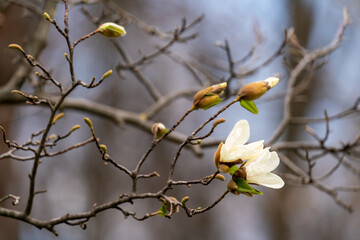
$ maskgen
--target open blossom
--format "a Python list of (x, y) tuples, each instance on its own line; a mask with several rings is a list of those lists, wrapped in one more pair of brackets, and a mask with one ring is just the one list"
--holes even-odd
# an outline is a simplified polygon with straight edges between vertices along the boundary
[(250, 160), (255, 158), (259, 153), (259, 151), (263, 149), (263, 140), (248, 144), (244, 144), (249, 140), (250, 134), (250, 129), (248, 121), (244, 120), (239, 120), (236, 124), (230, 133), (225, 142), (220, 144), (217, 152), (215, 155), (215, 163), (218, 167), (219, 164), (225, 165), (230, 167), (237, 164), (241, 163), (245, 160)]
[(220, 144), (218, 149), (214, 156), (215, 164), (221, 172), (229, 172), (231, 167), (238, 164), (243, 164), (233, 175), (233, 179), (240, 178), (244, 179), (247, 183), (261, 185), (272, 188), (280, 188), (284, 186), (284, 181), (277, 175), (271, 172), (279, 165), (280, 161), (276, 152), (270, 152), (268, 148), (263, 149), (263, 140), (252, 143), (244, 144), (249, 140), (250, 132), (249, 123), (245, 120), (239, 120), (230, 133), (225, 142)]
[(255, 159), (249, 160), (240, 168), (245, 168), (246, 176), (246, 182), (265, 186), (266, 187), (274, 188), (276, 189), (284, 187), (284, 181), (277, 175), (271, 172), (279, 165), (280, 161), (278, 156), (276, 152), (270, 152), (268, 148), (264, 148), (266, 149), (261, 150), (259, 155)]

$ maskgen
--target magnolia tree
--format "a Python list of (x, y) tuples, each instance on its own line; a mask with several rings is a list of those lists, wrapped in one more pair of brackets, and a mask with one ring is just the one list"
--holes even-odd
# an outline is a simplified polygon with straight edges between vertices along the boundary
[[(359, 175), (359, 171), (344, 160), (348, 156), (358, 156), (360, 141), (360, 135), (352, 141), (336, 146), (328, 146), (327, 141), (330, 131), (330, 122), (335, 119), (343, 119), (355, 114), (359, 114), (359, 99), (346, 110), (330, 116), (325, 111), (323, 117), (313, 118), (293, 116), (291, 107), (293, 102), (311, 83), (310, 74), (323, 64), (320, 60), (334, 51), (340, 45), (344, 32), (350, 21), (346, 8), (337, 33), (329, 45), (310, 51), (300, 45), (293, 29), (286, 30), (283, 41), (272, 55), (261, 64), (245, 72), (238, 72), (236, 66), (243, 64), (255, 53), (253, 49), (242, 59), (234, 60), (228, 42), (217, 43), (217, 47), (223, 50), (227, 58), (228, 67), (226, 77), (217, 78), (198, 66), (171, 53), (171, 47), (176, 43), (185, 43), (195, 38), (196, 34), (186, 34), (203, 19), (203, 16), (189, 23), (184, 19), (179, 27), (170, 32), (164, 32), (144, 22), (125, 11), (111, 1), (96, 1), (96, 4), (103, 4), (103, 15), (93, 17), (87, 9), (87, 1), (71, 2), (64, 0), (62, 2), (46, 1), (42, 11), (43, 17), (36, 31), (38, 39), (46, 39), (48, 25), (57, 30), (57, 34), (65, 41), (68, 48), (63, 57), (67, 64), (69, 77), (66, 82), (57, 80), (45, 62), (41, 63), (36, 56), (44, 49), (34, 39), (26, 48), (15, 43), (9, 43), (9, 47), (18, 53), (25, 60), (8, 83), (0, 88), (0, 103), (14, 103), (41, 106), (49, 110), (47, 122), (42, 129), (34, 129), (28, 141), (21, 143), (9, 138), (4, 127), (0, 127), (2, 134), (2, 141), (8, 149), (0, 154), (0, 161), (11, 161), (30, 162), (32, 165), (27, 184), (29, 192), (24, 196), (19, 196), (11, 192), (4, 196), (0, 196), (0, 205), (12, 200), (13, 207), (0, 207), (0, 216), (25, 222), (41, 229), (45, 229), (57, 235), (56, 226), (62, 224), (86, 228), (86, 223), (103, 211), (118, 211), (139, 221), (158, 216), (170, 218), (179, 211), (183, 211), (190, 217), (211, 210), (229, 194), (242, 196), (267, 198), (259, 189), (259, 185), (275, 189), (281, 188), (285, 185), (310, 185), (334, 199), (335, 203), (347, 211), (352, 211), (351, 206), (340, 198), (339, 193), (343, 191), (359, 191), (359, 186), (328, 186), (322, 183), (324, 179), (329, 178), (342, 166), (352, 174)], [(49, 194), (38, 189), (38, 175), (41, 170), (41, 163), (56, 156), (64, 156), (72, 150), (84, 147), (86, 144), (97, 148), (98, 154), (94, 159), (102, 160), (105, 164), (118, 170), (118, 174), (126, 175), (131, 181), (130, 191), (118, 193), (119, 197), (111, 201), (94, 204), (92, 208), (85, 211), (74, 212), (48, 219), (39, 219), (33, 216), (34, 203), (38, 194)], [(76, 74), (77, 70), (74, 64), (75, 50), (81, 43), (96, 35), (102, 35), (106, 44), (112, 44), (122, 59), (115, 69), (120, 75), (124, 71), (130, 71), (154, 100), (142, 114), (119, 109), (99, 103), (71, 98), (75, 89), (84, 88), (90, 91), (95, 88), (101, 88), (103, 82), (116, 77), (112, 70), (105, 72), (101, 78), (88, 81), (79, 80)], [(247, 143), (250, 137), (250, 123), (245, 119), (239, 119), (231, 131), (221, 133), (225, 141), (214, 139), (211, 135), (217, 131), (219, 125), (227, 124), (221, 114), (226, 111), (232, 111), (231, 106), (237, 104), (254, 114), (260, 112), (254, 103), (264, 95), (269, 96), (279, 81), (287, 82), (286, 92), (280, 96), (284, 98), (282, 119), (269, 141), (258, 140), (252, 143)], [(153, 135), (152, 140), (140, 159), (128, 159), (129, 162), (138, 162), (134, 168), (130, 168), (127, 161), (120, 161), (118, 156), (111, 156), (111, 151), (98, 136), (97, 124), (91, 120), (90, 114), (109, 119), (118, 124), (129, 123)], [(142, 72), (142, 67), (151, 64), (153, 60), (164, 54), (187, 69), (195, 79), (200, 79), (198, 86), (194, 86), (188, 90), (175, 90), (164, 95)], [(141, 181), (148, 181), (159, 176), (158, 171), (145, 172), (142, 167), (156, 148), (164, 141), (170, 141), (178, 144), (177, 150), (168, 163), (167, 180), (154, 191), (140, 191), (138, 187)], [(181, 153), (187, 149), (198, 154), (201, 148), (211, 148), (214, 155), (213, 172), (194, 180), (176, 179), (174, 175), (181, 157)], [(132, 37), (126, 30), (127, 24), (133, 24), (143, 31), (168, 42), (151, 53), (143, 54), (138, 60), (132, 60), (122, 45), (122, 37)], [(275, 74), (236, 88), (230, 88), (230, 83), (238, 79), (244, 79), (284, 54), (287, 48), (300, 59), (286, 77)], [(204, 207), (190, 207), (196, 205), (190, 196), (184, 196), (180, 199), (173, 197), (179, 188), (194, 185), (201, 185), (205, 188), (212, 188), (212, 183), (219, 180), (225, 181), (222, 188), (216, 189), (220, 196)], [(83, 5), (82, 11), (94, 25), (94, 30), (72, 43), (70, 37), (68, 13), (76, 5)], [(181, 97), (193, 95), (193, 101), (184, 113), (177, 112), (178, 121), (168, 126), (163, 123), (153, 121), (157, 114), (170, 102)], [(83, 114), (83, 123), (77, 123), (65, 133), (53, 133), (54, 126), (61, 121), (66, 109), (77, 109)], [(306, 142), (298, 141), (279, 141), (290, 124), (303, 125), (314, 140)], [(201, 111), (208, 119), (193, 130), (189, 136), (178, 131), (178, 127), (194, 111)], [(149, 209), (145, 215), (128, 210), (125, 203), (140, 203), (145, 199), (159, 199), (158, 209)], [(329, 155), (335, 156), (337, 163), (323, 176), (314, 175), (315, 162)], [(65, 9), (63, 28), (52, 16), (57, 5), (62, 5)], [(308, 124), (313, 122), (323, 122), (326, 127), (326, 136), (320, 136)], [(73, 134), (79, 131), (90, 133), (91, 137), (79, 143), (72, 140)], [(305, 167), (289, 157), (288, 152), (297, 152), (296, 159), (306, 163)], [(52, 150), (61, 142), (71, 143), (66, 149)], [(286, 166), (286, 172), (274, 174), (280, 163)], [(205, 135), (198, 134), (208, 125), (212, 126)], [(22, 87), (28, 81), (32, 81), (31, 89)], [(36, 8), (30, 4), (19, 4), (25, 8)], [(18, 205), (22, 200), (26, 206), (21, 210)], [(31, 47), (34, 54), (30, 56), (26, 49)], [(299, 77), (302, 72), (309, 73), (304, 77)], [(203, 78), (211, 79), (204, 83)], [(228, 102), (222, 105), (223, 98)]]

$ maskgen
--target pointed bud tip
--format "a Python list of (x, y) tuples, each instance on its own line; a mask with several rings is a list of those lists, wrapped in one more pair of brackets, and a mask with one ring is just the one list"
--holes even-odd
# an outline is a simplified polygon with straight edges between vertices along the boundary
[(219, 84), (220, 86), (220, 87), (225, 89), (227, 86), (227, 82), (224, 82)]
[(269, 87), (272, 88), (279, 82), (280, 78), (278, 77), (270, 77), (266, 79), (263, 81), (267, 82)]
[(62, 112), (60, 113), (54, 117), (52, 124), (55, 124), (58, 120), (64, 116), (64, 113)]
[(49, 22), (53, 22), (53, 18), (52, 20), (47, 12), (44, 12), (44, 15), (45, 19), (49, 21)]
[(70, 131), (71, 132), (72, 132), (80, 128), (82, 126), (78, 125), (76, 125), (72, 127)]
[(189, 196), (186, 196), (182, 198), (181, 203), (183, 205), (183, 207), (188, 200), (189, 200)]
[(104, 79), (110, 76), (111, 74), (112, 76), (112, 70), (111, 69), (109, 70), (105, 73), (104, 74), (101, 79), (103, 80)]
[(84, 121), (89, 127), (90, 128), (92, 129), (93, 127), (92, 121), (88, 118), (86, 117), (84, 117)]
[(213, 127), (214, 128), (218, 125), (225, 122), (227, 120), (223, 118), (219, 118), (221, 119), (217, 119), (215, 122), (214, 120)]
[(24, 52), (23, 48), (19, 45), (17, 44), (9, 44), (8, 47), (13, 49), (20, 50), (18, 51)]

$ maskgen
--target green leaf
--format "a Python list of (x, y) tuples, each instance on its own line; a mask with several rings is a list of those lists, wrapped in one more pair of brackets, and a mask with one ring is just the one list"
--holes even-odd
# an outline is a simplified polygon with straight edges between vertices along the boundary
[(229, 174), (231, 175), (235, 174), (233, 173), (235, 172), (240, 168), (235, 165), (231, 167), (230, 170)]
[(165, 216), (167, 212), (165, 206), (164, 202), (159, 210), (160, 211), (162, 212), (159, 214), (158, 215), (162, 217), (166, 217)]
[(242, 178), (238, 178), (234, 180), (237, 185), (237, 190), (242, 193), (259, 194), (263, 194), (262, 192), (257, 190), (253, 188)]
[(240, 100), (240, 105), (243, 107), (247, 110), (254, 114), (258, 114), (258, 110), (255, 104), (252, 100), (248, 101), (244, 100)]

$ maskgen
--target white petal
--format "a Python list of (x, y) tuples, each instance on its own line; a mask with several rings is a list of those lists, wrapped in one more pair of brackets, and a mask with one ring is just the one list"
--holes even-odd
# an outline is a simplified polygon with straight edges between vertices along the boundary
[(280, 161), (278, 156), (276, 152), (269, 152), (269, 148), (265, 148), (260, 152), (259, 156), (255, 159), (247, 162), (245, 165), (248, 176), (257, 175), (261, 173), (271, 172), (273, 170), (279, 165)]
[(271, 173), (268, 172), (268, 173), (258, 175), (247, 178), (247, 182), (249, 183), (253, 183), (276, 189), (282, 188), (283, 187), (285, 183), (284, 182), (278, 175)]
[(244, 160), (248, 160), (256, 158), (260, 152), (263, 146), (263, 141), (259, 141), (246, 145), (235, 145), (231, 147), (231, 148), (227, 146), (223, 146), (220, 153), (220, 161), (223, 162), (229, 162), (236, 161), (239, 159)]
[(226, 145), (231, 148), (232, 146), (237, 145), (242, 145), (246, 143), (249, 139), (250, 135), (250, 129), (249, 124), (247, 120), (241, 120), (237, 122), (225, 141), (225, 145)]

